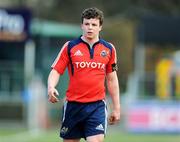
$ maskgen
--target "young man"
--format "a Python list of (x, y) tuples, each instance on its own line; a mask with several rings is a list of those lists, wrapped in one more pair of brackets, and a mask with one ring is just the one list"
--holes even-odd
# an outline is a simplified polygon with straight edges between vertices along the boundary
[[(81, 138), (85, 138), (89, 142), (103, 142), (106, 131), (107, 124), (107, 120), (109, 121), (109, 124), (113, 124), (117, 123), (120, 119), (120, 101), (118, 80), (116, 72), (117, 68), (116, 51), (113, 45), (109, 43), (104, 40), (99, 38), (99, 32), (101, 31), (103, 22), (103, 12), (96, 8), (88, 8), (83, 11), (82, 16), (82, 22), (81, 27), (83, 32), (82, 36), (74, 40), (65, 43), (56, 59), (52, 65), (52, 69), (49, 75), (48, 80), (48, 89), (49, 101), (53, 103), (58, 102), (58, 92), (55, 88), (58, 82), (59, 78), (63, 73), (67, 66), (68, 67), (69, 79), (70, 77), (69, 84), (66, 94), (66, 97), (64, 105), (62, 124), (60, 135), (63, 138), (64, 142), (79, 142)], [(112, 111), (108, 119), (107, 119), (107, 115), (105, 99), (105, 78), (107, 83), (107, 87), (112, 100)]]

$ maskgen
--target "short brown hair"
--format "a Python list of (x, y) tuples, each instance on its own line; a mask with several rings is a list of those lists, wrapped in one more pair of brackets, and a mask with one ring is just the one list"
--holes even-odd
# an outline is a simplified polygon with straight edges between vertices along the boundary
[(95, 7), (91, 7), (93, 8), (88, 8), (83, 11), (81, 16), (81, 20), (83, 24), (84, 17), (86, 19), (96, 18), (99, 19), (100, 23), (101, 26), (103, 23), (104, 16), (102, 11)]

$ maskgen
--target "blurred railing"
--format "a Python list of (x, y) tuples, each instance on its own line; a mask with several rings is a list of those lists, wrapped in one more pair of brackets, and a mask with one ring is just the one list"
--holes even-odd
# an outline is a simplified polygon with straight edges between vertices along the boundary
[(0, 122), (2, 127), (2, 124), (8, 124), (4, 122), (18, 122), (22, 124), (22, 123), (24, 120), (24, 109), (22, 97), (23, 95), (24, 86), (23, 67), (20, 63), (14, 62), (1, 61), (0, 64)]
[(21, 97), (24, 87), (24, 83), (23, 67), (20, 63), (14, 62), (10, 62), (4, 61), (6, 62), (0, 62), (0, 95), (0, 102), (7, 101), (18, 101), (20, 100), (22, 96)]
[(156, 97), (156, 83), (155, 74), (152, 72), (146, 72), (144, 76), (141, 76), (139, 83), (140, 88), (139, 89), (139, 98), (142, 99), (156, 99), (157, 95)]

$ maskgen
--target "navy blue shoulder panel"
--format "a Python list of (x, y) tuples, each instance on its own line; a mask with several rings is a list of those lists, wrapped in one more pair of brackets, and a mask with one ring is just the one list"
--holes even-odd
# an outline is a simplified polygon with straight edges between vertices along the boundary
[(68, 45), (68, 49), (71, 50), (72, 47), (73, 49), (73, 47), (81, 42), (80, 38), (79, 38), (69, 41)]
[(81, 42), (80, 38), (79, 38), (69, 41), (67, 51), (68, 49), (68, 54), (70, 62), (71, 67), (72, 75), (74, 74), (74, 67), (72, 63), (71, 54), (71, 52), (70, 52), (72, 48)]
[(112, 55), (112, 48), (113, 48), (111, 44), (106, 41), (102, 39), (101, 39), (98, 41), (106, 47), (110, 49)]

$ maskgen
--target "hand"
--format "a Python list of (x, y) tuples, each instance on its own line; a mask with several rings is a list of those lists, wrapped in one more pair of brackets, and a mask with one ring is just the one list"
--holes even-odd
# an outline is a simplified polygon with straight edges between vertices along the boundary
[(108, 123), (111, 125), (113, 125), (119, 122), (120, 118), (120, 110), (116, 110), (112, 111), (112, 113), (110, 115), (108, 119)]
[(52, 88), (48, 88), (48, 97), (49, 95), (48, 101), (52, 103), (55, 103), (59, 101), (60, 100), (56, 97), (60, 95), (59, 94), (57, 90), (55, 88), (51, 87)]

